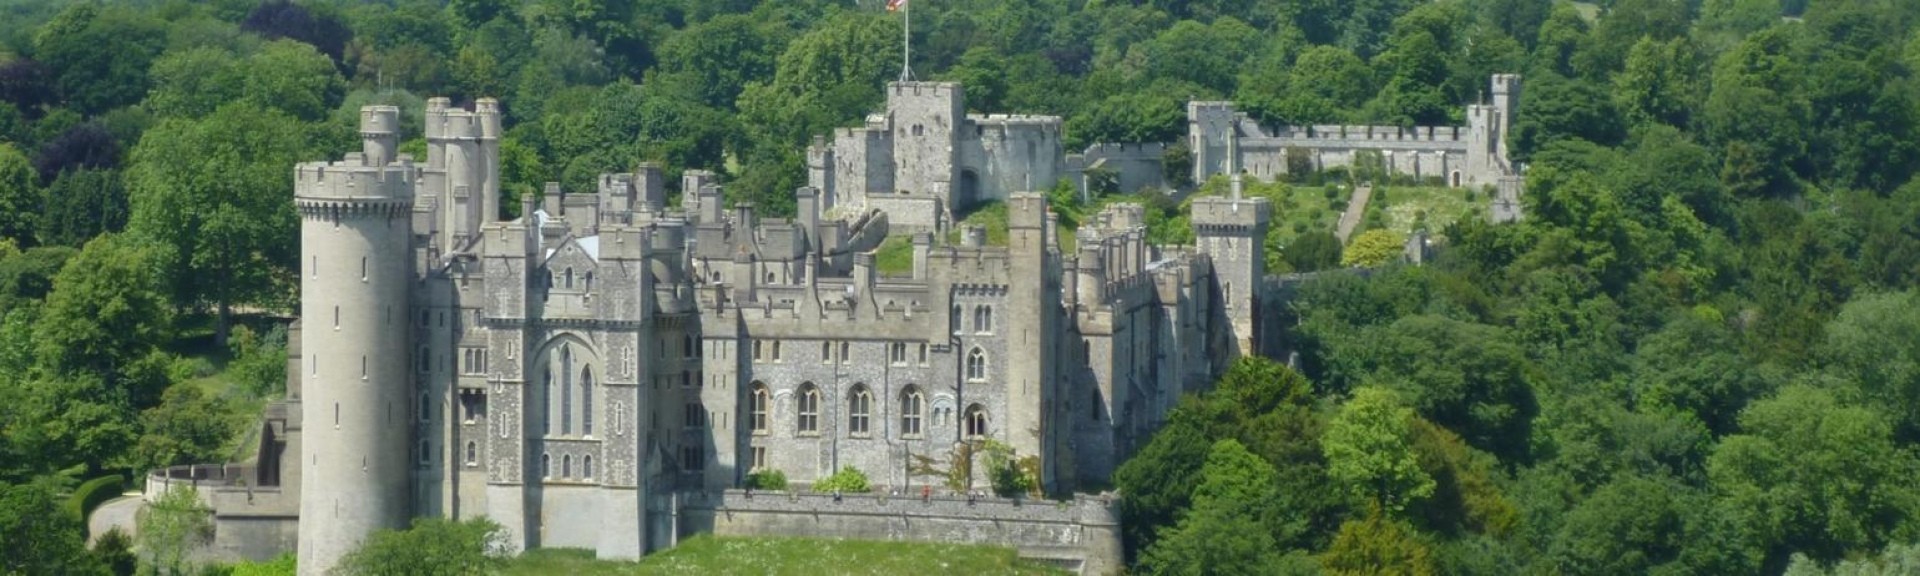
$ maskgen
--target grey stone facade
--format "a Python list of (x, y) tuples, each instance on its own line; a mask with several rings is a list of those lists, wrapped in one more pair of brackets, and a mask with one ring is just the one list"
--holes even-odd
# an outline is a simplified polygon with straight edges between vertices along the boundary
[[(888, 113), (809, 151), (813, 185), (796, 190), (797, 218), (762, 219), (747, 202), (727, 209), (710, 173), (687, 171), (679, 208), (669, 208), (659, 166), (602, 176), (595, 190), (549, 190), (528, 216), (504, 222), (496, 218), (498, 110), (488, 99), (468, 111), (429, 101), (426, 162), (395, 154), (397, 110), (370, 107), (363, 118), (364, 149), (340, 162), (297, 167), (302, 226), (302, 323), (291, 343), (289, 399), (270, 409), (260, 462), (245, 469), (247, 495), (275, 493), (273, 510), (217, 504), (216, 519), (272, 519), (284, 532), (297, 520), (301, 573), (321, 574), (373, 529), (403, 526), (412, 516), (488, 517), (505, 527), (515, 548), (579, 546), (606, 558), (634, 558), (672, 544), (685, 527), (680, 494), (735, 489), (754, 470), (778, 470), (803, 486), (845, 467), (861, 468), (882, 491), (938, 488), (943, 478), (913, 466), (921, 458), (946, 467), (961, 444), (993, 439), (1039, 461), (1043, 486), (1055, 495), (1107, 482), (1114, 468), (1143, 443), (1182, 394), (1204, 388), (1236, 357), (1259, 349), (1267, 200), (1232, 196), (1194, 201), (1195, 246), (1152, 246), (1139, 205), (1111, 205), (1076, 232), (1077, 249), (1065, 250), (1045, 197), (1025, 190), (1055, 181), (1064, 163), (1056, 119), (960, 115), (962, 91), (952, 84), (892, 84)], [(1006, 245), (988, 245), (982, 230), (963, 230), (956, 243), (934, 232), (953, 209), (988, 199), (1005, 201), (1009, 219)], [(876, 270), (873, 251), (890, 235), (911, 235), (913, 271), (889, 276)], [(215, 496), (238, 501), (230, 481)]]

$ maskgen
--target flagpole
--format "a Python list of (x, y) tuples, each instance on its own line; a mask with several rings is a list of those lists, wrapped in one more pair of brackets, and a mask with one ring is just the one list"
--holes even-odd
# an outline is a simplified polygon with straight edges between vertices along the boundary
[(912, 0), (901, 0), (903, 12), (903, 63), (900, 81), (909, 81), (913, 80), (910, 64), (910, 55), (911, 47), (910, 36)]

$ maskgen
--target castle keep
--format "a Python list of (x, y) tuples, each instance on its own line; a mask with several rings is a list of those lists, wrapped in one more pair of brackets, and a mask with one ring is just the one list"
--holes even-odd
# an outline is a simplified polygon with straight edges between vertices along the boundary
[[(601, 176), (595, 190), (549, 190), (518, 219), (499, 219), (500, 110), (485, 98), (466, 111), (434, 98), (426, 110), (427, 159), (397, 154), (399, 110), (375, 105), (361, 112), (362, 150), (337, 161), (295, 167), (301, 230), (301, 319), (290, 337), (288, 399), (267, 409), (257, 464), (158, 470), (148, 492), (191, 481), (216, 511), (216, 554), (262, 557), (297, 546), (302, 574), (322, 574), (374, 529), (404, 526), (412, 516), (489, 517), (507, 529), (511, 547), (586, 547), (604, 558), (635, 558), (695, 531), (993, 542), (1037, 548), (1091, 571), (1120, 566), (1117, 519), (1111, 502), (1087, 498), (1062, 506), (975, 506), (963, 497), (905, 497), (944, 480), (927, 469), (953, 466), (960, 445), (992, 440), (1037, 460), (1039, 481), (1052, 494), (1106, 482), (1117, 465), (1142, 445), (1182, 394), (1207, 386), (1237, 356), (1270, 351), (1275, 283), (1264, 271), (1264, 240), (1272, 213), (1266, 199), (1238, 197), (1240, 170), (1271, 147), (1241, 119), (1214, 130), (1218, 106), (1196, 104), (1195, 142), (1225, 141), (1225, 149), (1196, 147), (1196, 176), (1233, 172), (1233, 195), (1193, 199), (1193, 246), (1150, 245), (1141, 206), (1112, 204), (1079, 227), (1069, 249), (1040, 189), (1092, 166), (1143, 162), (1161, 147), (1103, 145), (1070, 159), (1061, 152), (1059, 118), (966, 115), (961, 87), (948, 83), (890, 83), (886, 110), (809, 147), (809, 185), (795, 191), (796, 218), (765, 218), (744, 202), (727, 208), (712, 173), (687, 170), (674, 208), (660, 166)], [(739, 492), (749, 472), (777, 470), (805, 485), (847, 466), (863, 470), (886, 496), (823, 500)], [(990, 244), (983, 229), (955, 225), (955, 213), (990, 200), (1005, 202), (1009, 221), (1005, 244)], [(910, 239), (912, 270), (889, 275), (875, 267), (875, 249), (891, 235)], [(1003, 543), (984, 534), (1030, 534)]]

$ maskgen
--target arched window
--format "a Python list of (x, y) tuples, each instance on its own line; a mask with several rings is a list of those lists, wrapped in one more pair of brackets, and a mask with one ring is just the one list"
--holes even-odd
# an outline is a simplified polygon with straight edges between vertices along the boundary
[(582, 434), (587, 435), (593, 434), (593, 392), (594, 380), (590, 367), (583, 367), (581, 388), (582, 408), (581, 412), (582, 424)]
[(958, 333), (962, 331), (962, 306), (955, 304), (952, 308), (950, 315), (950, 324), (954, 333)]
[(755, 434), (765, 434), (768, 430), (768, 422), (769, 392), (764, 383), (754, 381), (752, 385), (749, 408), (751, 421), (751, 432)]
[(562, 435), (569, 435), (573, 433), (573, 364), (570, 346), (563, 344), (562, 349), (560, 372), (562, 380), (561, 384), (560, 421)]
[(864, 385), (856, 385), (848, 400), (849, 415), (848, 426), (849, 433), (854, 436), (868, 436), (870, 429), (871, 394)]
[(964, 417), (964, 434), (967, 439), (982, 438), (988, 435), (988, 420), (984, 409), (978, 404), (973, 404), (967, 408)]
[(582, 467), (582, 478), (592, 479), (593, 475), (593, 459), (591, 455), (583, 456)]
[(564, 478), (570, 478), (572, 475), (572, 460), (571, 455), (563, 455), (563, 459), (562, 472), (561, 476)]
[(567, 289), (574, 289), (574, 273), (573, 268), (569, 267), (565, 269), (564, 282), (564, 287)]
[(922, 415), (924, 407), (923, 397), (917, 388), (910, 386), (901, 395), (901, 431), (903, 435), (914, 436), (922, 434)]
[(465, 448), (465, 463), (469, 466), (477, 465), (477, 444), (473, 441), (467, 441)]
[(543, 478), (551, 478), (551, 459), (550, 454), (543, 454), (541, 460), (541, 473)]
[(979, 332), (991, 332), (993, 321), (992, 314), (992, 307), (985, 305), (981, 305), (975, 309), (974, 318), (974, 331)]
[(1100, 390), (1096, 387), (1091, 390), (1090, 406), (1090, 410), (1089, 414), (1092, 421), (1099, 421), (1102, 403)]
[(542, 425), (545, 435), (553, 435), (553, 424), (551, 416), (553, 397), (553, 381), (552, 370), (549, 366), (543, 373), (542, 400)]
[(584, 274), (584, 287), (585, 291), (591, 292), (593, 287), (594, 275), (593, 271), (589, 271)]
[(973, 348), (969, 354), (966, 361), (966, 376), (968, 380), (984, 380), (986, 377), (986, 359), (984, 351), (979, 348)]
[(797, 431), (802, 434), (818, 434), (819, 398), (819, 390), (810, 383), (802, 385), (798, 399), (798, 414)]

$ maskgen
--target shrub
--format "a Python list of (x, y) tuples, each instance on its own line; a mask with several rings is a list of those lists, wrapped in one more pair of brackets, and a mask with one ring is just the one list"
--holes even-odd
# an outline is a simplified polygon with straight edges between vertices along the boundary
[(748, 488), (764, 490), (788, 490), (788, 481), (786, 475), (782, 471), (775, 469), (771, 469), (753, 472), (748, 475), (746, 484)]
[(124, 479), (116, 474), (91, 479), (82, 484), (72, 493), (67, 502), (67, 509), (84, 523), (89, 514), (101, 504), (122, 494), (124, 487)]
[(132, 551), (132, 538), (117, 525), (101, 535), (92, 548), (92, 554), (116, 576), (130, 576), (136, 573), (137, 558)]
[(865, 473), (852, 466), (846, 466), (837, 472), (815, 483), (812, 487), (813, 491), (822, 493), (829, 492), (845, 492), (862, 493), (871, 491), (871, 486)]

